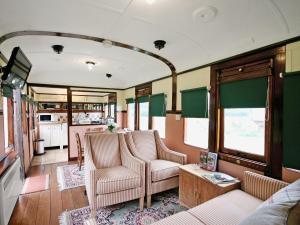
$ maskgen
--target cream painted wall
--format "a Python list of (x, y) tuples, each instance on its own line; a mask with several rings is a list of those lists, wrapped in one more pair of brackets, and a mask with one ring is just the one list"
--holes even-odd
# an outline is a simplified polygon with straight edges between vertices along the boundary
[(300, 71), (300, 41), (299, 41), (297, 42), (296, 42), (286, 45), (286, 72), (289, 72)]
[(135, 98), (135, 88), (132, 88), (124, 90), (122, 94), (123, 94), (122, 110), (127, 110), (126, 101), (126, 99), (131, 98)]
[(172, 77), (168, 78), (153, 82), (152, 85), (152, 94), (165, 93), (167, 96), (167, 110), (172, 110)]
[(180, 91), (194, 88), (203, 87), (205, 86), (210, 87), (210, 67), (206, 67), (206, 68), (201, 69), (186, 73), (178, 76), (177, 79), (177, 110), (181, 110), (181, 95)]
[(36, 94), (35, 96), (35, 100), (40, 101), (58, 102), (67, 102), (67, 96), (65, 95), (54, 95), (40, 94)]

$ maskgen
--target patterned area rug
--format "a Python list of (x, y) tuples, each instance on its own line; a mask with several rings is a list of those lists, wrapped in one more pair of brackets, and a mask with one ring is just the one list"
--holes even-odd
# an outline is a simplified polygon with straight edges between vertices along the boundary
[[(147, 225), (179, 212), (187, 209), (180, 205), (178, 199), (178, 192), (173, 190), (154, 195), (152, 198), (152, 208), (146, 208), (142, 211), (139, 210), (139, 201), (135, 200), (121, 204), (116, 205), (103, 208), (97, 210), (97, 214), (96, 219), (98, 225)], [(60, 225), (83, 225), (85, 220), (89, 218), (90, 212), (90, 207), (85, 207), (83, 208), (77, 209), (65, 212), (61, 214), (60, 219)]]
[(68, 165), (62, 166), (57, 167), (57, 180), (60, 192), (61, 191), (67, 189), (73, 188), (86, 185), (85, 184), (84, 179), (84, 167), (81, 168), (81, 171), (79, 171), (79, 168), (76, 163), (72, 165)]

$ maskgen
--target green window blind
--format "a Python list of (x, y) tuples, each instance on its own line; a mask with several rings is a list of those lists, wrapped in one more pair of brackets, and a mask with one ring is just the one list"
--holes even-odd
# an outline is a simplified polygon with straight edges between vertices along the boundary
[(126, 100), (126, 104), (134, 103), (134, 99), (132, 98), (127, 98)]
[(149, 102), (149, 96), (141, 96), (137, 98), (139, 104), (140, 103)]
[(166, 116), (166, 95), (163, 93), (159, 93), (161, 94), (156, 94), (151, 96), (150, 101), (150, 116), (153, 116), (162, 117)]
[(202, 88), (198, 88), (187, 90), (185, 90), (181, 91), (182, 111), (182, 113), (181, 113), (183, 117), (192, 118), (208, 118), (208, 96), (207, 94), (208, 92), (206, 87), (200, 87)]
[(3, 85), (2, 88), (2, 95), (5, 97), (9, 98), (13, 98), (13, 90), (10, 86), (6, 85)]
[(220, 104), (222, 108), (265, 108), (267, 99), (268, 79), (267, 77), (262, 77), (258, 78), (246, 80), (235, 81), (226, 83), (222, 83), (220, 86)]
[(300, 70), (299, 72), (287, 73), (284, 77), (283, 103), (283, 165), (286, 167), (300, 170), (300, 108), (300, 102), (299, 98), (300, 94)]

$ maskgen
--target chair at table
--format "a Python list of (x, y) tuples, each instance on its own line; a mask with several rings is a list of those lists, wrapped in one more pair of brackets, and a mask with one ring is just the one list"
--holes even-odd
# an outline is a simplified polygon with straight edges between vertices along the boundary
[(78, 154), (77, 160), (79, 168), (79, 170), (81, 170), (83, 159), (84, 149), (82, 147), (80, 137), (78, 132), (76, 132), (75, 135), (77, 148)]
[(147, 207), (151, 207), (151, 195), (157, 193), (177, 187), (178, 187), (179, 183), (179, 166), (186, 163), (187, 159), (186, 155), (168, 149), (162, 141), (157, 131), (134, 131), (126, 134), (126, 140), (129, 148), (132, 154), (146, 163), (146, 183), (147, 203)]
[(143, 210), (145, 190), (145, 163), (131, 155), (131, 154), (126, 144), (124, 135), (115, 133), (89, 133), (85, 135), (85, 146), (84, 150), (85, 164), (85, 182), (87, 194), (92, 213), (92, 220), (95, 215), (96, 209), (102, 207), (119, 203), (139, 198), (140, 209)]

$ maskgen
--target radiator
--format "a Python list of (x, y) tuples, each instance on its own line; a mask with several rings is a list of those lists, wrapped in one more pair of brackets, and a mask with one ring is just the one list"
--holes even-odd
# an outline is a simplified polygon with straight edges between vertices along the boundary
[(11, 165), (0, 179), (0, 225), (7, 225), (9, 222), (10, 218), (23, 186), (23, 182), (21, 174), (21, 167), (20, 158), (19, 158)]

